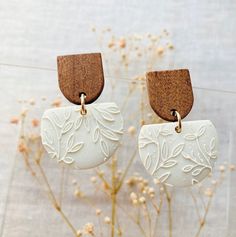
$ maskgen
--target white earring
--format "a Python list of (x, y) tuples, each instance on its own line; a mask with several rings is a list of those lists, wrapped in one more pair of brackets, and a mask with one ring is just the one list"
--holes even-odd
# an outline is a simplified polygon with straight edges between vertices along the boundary
[(79, 105), (46, 110), (42, 118), (41, 131), (42, 142), (50, 157), (58, 162), (63, 162), (79, 169), (86, 169), (95, 167), (105, 162), (112, 156), (119, 145), (123, 132), (123, 121), (119, 109), (115, 103), (86, 104), (93, 102), (100, 94), (103, 88), (103, 82), (104, 84), (101, 56), (98, 52), (97, 54), (87, 54), (67, 56), (62, 56), (58, 57), (59, 82), (61, 90), (67, 99)]
[[(187, 70), (177, 70), (175, 71), (168, 71), (151, 73), (147, 74), (148, 87), (151, 106), (157, 111), (159, 116), (166, 118), (170, 118), (178, 123), (166, 123), (160, 124), (144, 125), (141, 129), (139, 137), (139, 151), (142, 163), (149, 173), (155, 178), (166, 185), (183, 187), (192, 185), (201, 181), (211, 172), (215, 161), (217, 157), (218, 147), (218, 140), (216, 130), (211, 121), (207, 120), (203, 120), (182, 122), (180, 113), (176, 110), (170, 109), (169, 108), (185, 107), (180, 111), (187, 111), (182, 113), (185, 117), (189, 111), (187, 107), (192, 107), (193, 99), (191, 96), (191, 86), (189, 74)], [(159, 110), (159, 106), (157, 101), (152, 101), (152, 97), (155, 96), (152, 92), (159, 82), (160, 84), (156, 91), (158, 93), (159, 89), (165, 90), (161, 96), (169, 95), (171, 97), (171, 93), (176, 93), (177, 87), (172, 88), (174, 81), (168, 83), (173, 77), (177, 80), (182, 80), (181, 85), (185, 87), (184, 91), (188, 94), (189, 102), (183, 103), (185, 96), (181, 93), (174, 98), (178, 101), (166, 101), (165, 105)], [(159, 97), (158, 102), (162, 101)], [(167, 116), (169, 112), (170, 117)]]

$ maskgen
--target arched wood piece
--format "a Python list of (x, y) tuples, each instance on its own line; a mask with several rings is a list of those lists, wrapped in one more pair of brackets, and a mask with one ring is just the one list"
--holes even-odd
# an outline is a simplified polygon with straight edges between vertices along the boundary
[(194, 99), (193, 94), (189, 70), (185, 69), (180, 69), (176, 70), (159, 71), (149, 72), (146, 74), (148, 94), (149, 96), (149, 101), (152, 108), (157, 115), (163, 119), (169, 121), (175, 121), (178, 119), (170, 113), (173, 110), (177, 110), (182, 118), (186, 117), (192, 108)]
[(86, 93), (86, 104), (94, 102), (100, 95), (103, 89), (104, 85), (104, 78), (102, 62), (101, 53), (91, 53), (87, 54), (70, 55), (62, 56), (57, 56), (58, 73), (59, 85), (60, 89), (65, 97), (71, 102), (75, 104), (80, 104), (80, 97), (81, 93)]

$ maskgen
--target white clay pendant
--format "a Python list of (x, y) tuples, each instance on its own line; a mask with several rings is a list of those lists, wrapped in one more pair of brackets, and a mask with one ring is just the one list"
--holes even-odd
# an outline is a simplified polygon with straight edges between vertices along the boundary
[(150, 174), (161, 182), (171, 186), (189, 186), (199, 182), (205, 178), (212, 170), (215, 161), (217, 157), (218, 141), (216, 130), (211, 121), (207, 120), (201, 120), (197, 121), (191, 121), (183, 122), (182, 132), (178, 133), (175, 130), (176, 123), (168, 123), (148, 125), (144, 125), (141, 129), (139, 137), (139, 149), (141, 160), (144, 166)]
[(71, 165), (76, 168), (83, 169), (93, 168), (103, 163), (110, 158), (118, 147), (123, 133), (123, 121), (119, 109), (115, 103), (103, 103), (99, 104), (90, 104), (86, 105), (87, 114), (83, 115), (81, 113), (81, 106), (72, 106), (46, 110), (42, 118), (41, 129), (42, 142), (50, 157), (58, 162), (63, 162)]

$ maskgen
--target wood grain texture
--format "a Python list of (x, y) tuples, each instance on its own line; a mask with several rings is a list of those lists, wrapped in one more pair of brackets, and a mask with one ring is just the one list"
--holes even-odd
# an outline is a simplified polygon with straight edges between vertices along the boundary
[(152, 108), (158, 116), (165, 120), (170, 121), (175, 121), (178, 119), (170, 113), (173, 110), (177, 110), (180, 114), (182, 118), (186, 117), (190, 111), (192, 107), (194, 99), (189, 71), (186, 69), (180, 69), (176, 70), (159, 71), (149, 72), (146, 74), (147, 82), (147, 86), (150, 104)]
[(75, 104), (80, 104), (80, 97), (81, 93), (86, 93), (86, 104), (91, 103), (95, 101), (100, 95), (103, 89), (104, 85), (104, 78), (102, 62), (101, 53), (91, 53), (89, 54), (84, 54), (61, 56), (57, 56), (59, 86), (64, 96), (71, 102)]

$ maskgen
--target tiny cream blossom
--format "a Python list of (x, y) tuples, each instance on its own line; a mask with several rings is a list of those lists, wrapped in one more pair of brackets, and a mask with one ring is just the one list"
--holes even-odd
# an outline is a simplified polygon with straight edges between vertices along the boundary
[(76, 235), (78, 236), (76, 237), (81, 237), (83, 233), (81, 230), (77, 230)]
[(29, 109), (23, 109), (21, 112), (21, 117), (26, 117), (28, 110)]
[(33, 127), (38, 127), (40, 123), (41, 122), (37, 119), (32, 119), (32, 121), (31, 122)]
[(144, 204), (145, 204), (146, 201), (145, 196), (144, 198), (143, 196), (139, 198), (139, 203)]
[(106, 216), (104, 219), (104, 221), (106, 224), (110, 224), (111, 222), (111, 221), (110, 217)]
[(209, 188), (207, 188), (204, 193), (206, 196), (211, 197), (213, 196), (213, 191)]
[(154, 178), (153, 182), (155, 183), (153, 184), (160, 184), (160, 180), (155, 178)]
[(157, 50), (157, 54), (162, 55), (163, 55), (164, 51), (164, 48), (162, 47), (158, 47)]
[(11, 118), (10, 123), (14, 124), (18, 124), (19, 122), (19, 118), (14, 116), (14, 117)]
[(87, 234), (94, 235), (94, 225), (91, 223), (87, 223), (84, 227), (84, 232)]
[(133, 205), (137, 205), (138, 204), (138, 200), (137, 199), (133, 199), (132, 202)]
[(101, 215), (102, 212), (101, 209), (96, 209), (96, 215)]
[(235, 165), (231, 164), (230, 166), (229, 164), (229, 169), (232, 171), (236, 170), (235, 169)]
[(35, 99), (33, 98), (32, 97), (29, 101), (30, 106), (31, 105), (35, 105)]
[(219, 168), (220, 172), (224, 172), (225, 171), (225, 167), (226, 166), (223, 165), (219, 166)]
[(61, 100), (60, 99), (56, 99), (52, 102), (52, 106), (55, 107), (60, 107), (61, 105)]
[(121, 48), (125, 48), (126, 46), (126, 40), (123, 38), (121, 38), (119, 42), (120, 49)]
[(136, 193), (132, 192), (130, 195), (131, 200), (137, 199), (138, 197)]
[(90, 180), (92, 183), (96, 183), (97, 179), (95, 176), (92, 176), (90, 179)]
[(134, 126), (130, 126), (128, 129), (128, 133), (131, 135), (135, 135), (136, 131), (136, 128)]

